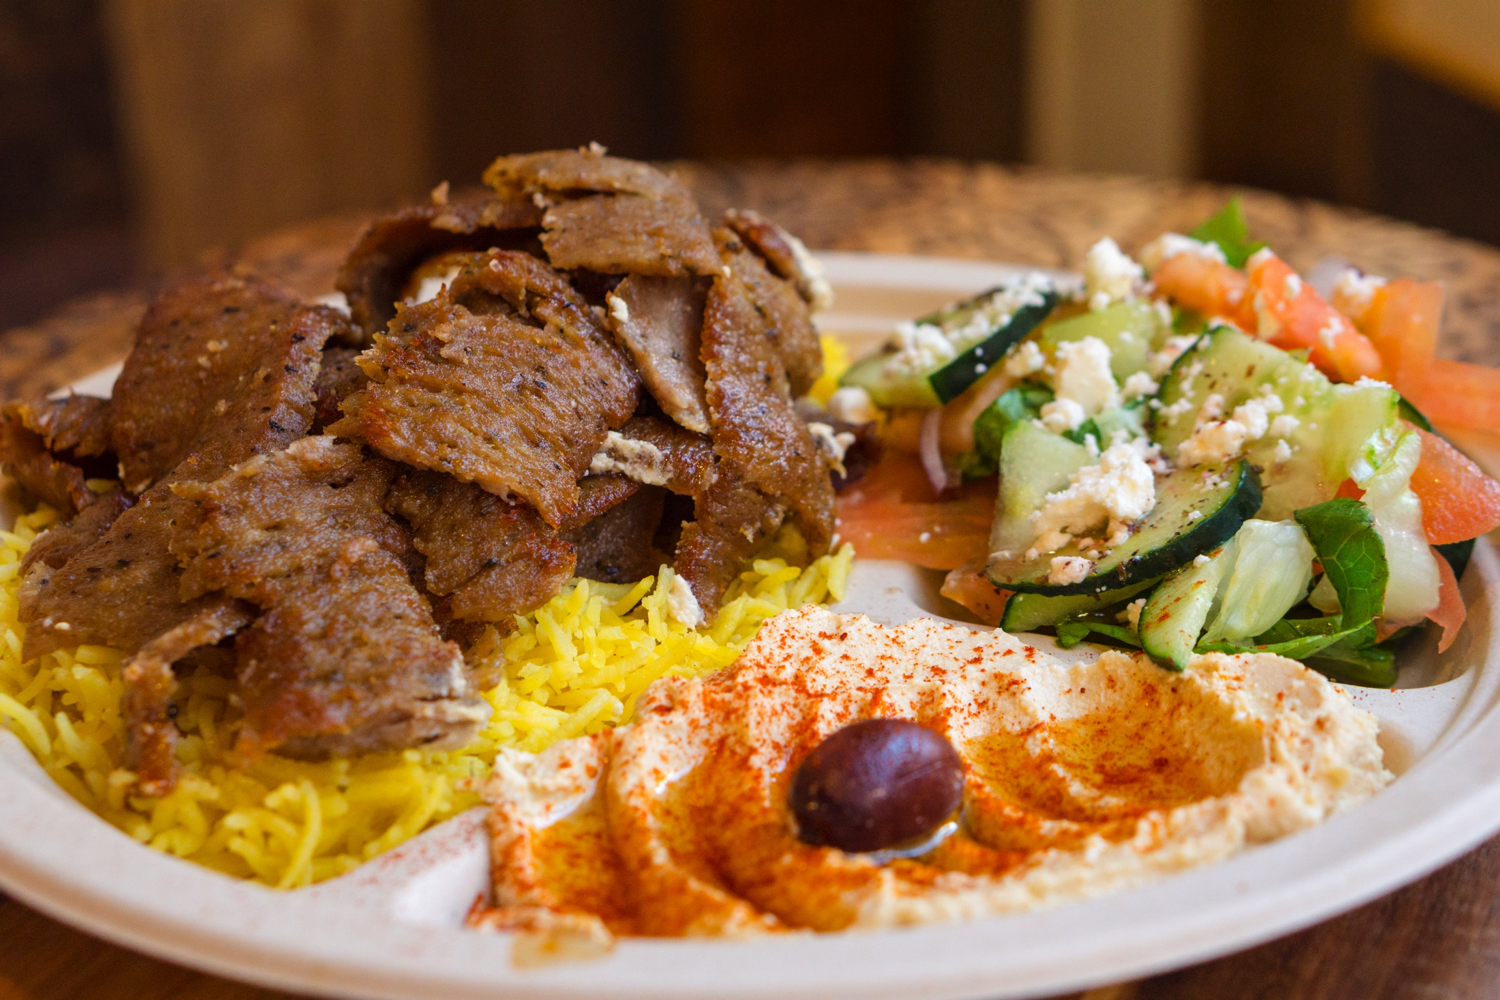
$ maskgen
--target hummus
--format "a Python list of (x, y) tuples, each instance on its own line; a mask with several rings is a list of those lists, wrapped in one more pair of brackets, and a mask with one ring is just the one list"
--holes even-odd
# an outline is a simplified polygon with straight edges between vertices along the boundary
[[(923, 619), (892, 628), (810, 606), (767, 621), (735, 666), (707, 678), (658, 680), (642, 696), (632, 725), (556, 744), (540, 756), (502, 750), (484, 793), (492, 809), (493, 906), (474, 916), (476, 926), (568, 932), (601, 943), (616, 935), (743, 935), (792, 929), (882, 928), (1007, 913), (1115, 891), (1200, 865), (1307, 827), (1372, 795), (1391, 780), (1376, 741), (1377, 722), (1313, 670), (1277, 655), (1201, 656), (1179, 675), (1142, 658), (1106, 651), (1093, 663), (1067, 665), (1001, 631), (980, 633)], [(872, 717), (908, 718), (946, 736), (963, 760), (966, 774), (960, 829), (924, 856), (886, 862), (800, 841), (788, 805), (788, 787), (797, 765), (820, 742), (849, 723)]]

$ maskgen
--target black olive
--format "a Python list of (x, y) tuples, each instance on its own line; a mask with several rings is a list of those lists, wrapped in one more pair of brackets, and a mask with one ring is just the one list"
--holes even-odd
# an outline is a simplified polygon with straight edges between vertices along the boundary
[(798, 836), (806, 843), (836, 847), (853, 853), (886, 849), (935, 832), (961, 805), (965, 771), (959, 755), (944, 737), (911, 721), (892, 719), (874, 719), (857, 722), (830, 735), (802, 761), (791, 782), (790, 806), (798, 824)]

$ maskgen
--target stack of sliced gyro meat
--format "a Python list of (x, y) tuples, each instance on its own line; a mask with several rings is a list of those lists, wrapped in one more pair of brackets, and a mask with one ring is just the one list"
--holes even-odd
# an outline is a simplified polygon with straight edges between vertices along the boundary
[(234, 751), (318, 759), (384, 749), (461, 747), (488, 718), (484, 678), (463, 654), (488, 625), (502, 630), (555, 595), (574, 575), (627, 583), (670, 563), (689, 589), (676, 604), (690, 624), (712, 618), (731, 582), (786, 521), (798, 527), (813, 555), (827, 551), (833, 534), (833, 469), (842, 457), (793, 405), (821, 374), (821, 353), (810, 315), (829, 295), (800, 242), (751, 211), (731, 212), (713, 229), (676, 177), (596, 148), (502, 157), (485, 172), (486, 189), (404, 209), (372, 223), (354, 246), (337, 278), (348, 314), (234, 268), (178, 279), (150, 304), (110, 400), (78, 396), (9, 403), (0, 422), (0, 458), (7, 474), (63, 515), (27, 552), (20, 610), (27, 658), (92, 643), (124, 651), (132, 766), (146, 795), (173, 788), (177, 672), (202, 665), (233, 678), (244, 716)]

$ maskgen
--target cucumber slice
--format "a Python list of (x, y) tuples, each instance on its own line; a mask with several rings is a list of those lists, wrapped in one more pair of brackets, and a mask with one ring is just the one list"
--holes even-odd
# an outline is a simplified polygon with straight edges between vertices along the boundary
[(1060, 343), (1094, 337), (1105, 343), (1111, 349), (1111, 370), (1116, 380), (1122, 383), (1132, 374), (1146, 370), (1152, 346), (1164, 337), (1163, 329), (1166, 325), (1151, 302), (1137, 299), (1117, 303), (1097, 312), (1090, 312), (1048, 324), (1039, 335), (1043, 345), (1053, 350)]
[(1101, 448), (1109, 447), (1115, 433), (1121, 430), (1127, 431), (1129, 440), (1145, 436), (1148, 419), (1148, 410), (1144, 400), (1138, 400), (1129, 404), (1100, 413), (1091, 419), (1098, 433), (1098, 442)]
[(1084, 446), (1038, 427), (1029, 420), (1021, 420), (1012, 424), (1006, 432), (1001, 445), (999, 467), (1000, 479), (991, 538), (991, 552), (1026, 550), (1036, 537), (1029, 516), (1042, 506), (1048, 493), (1065, 489), (1069, 483), (1069, 477), (1093, 460)]
[(1257, 636), (1269, 629), (1307, 595), (1313, 574), (1312, 566), (1316, 553), (1301, 526), (1292, 520), (1276, 522), (1252, 519), (1243, 524), (1233, 540), (1233, 565), (1220, 588), (1217, 612), (1204, 631), (1200, 642), (1235, 641)]
[(1144, 651), (1158, 661), (1179, 671), (1185, 669), (1204, 626), (1212, 611), (1222, 580), (1231, 567), (1234, 557), (1232, 542), (1213, 554), (1201, 565), (1191, 564), (1167, 578), (1151, 593), (1139, 619), (1138, 630)]
[[(1257, 473), (1247, 461), (1238, 460), (1221, 469), (1200, 468), (1180, 469), (1156, 483), (1156, 504), (1129, 539), (1102, 556), (1084, 579), (1074, 583), (1047, 583), (1052, 557), (1082, 555), (1074, 542), (1054, 553), (1028, 560), (1011, 539), (1025, 535), (1035, 537), (1028, 519), (1019, 525), (1011, 521), (1009, 510), (997, 517), (992, 536), (992, 551), (986, 570), (993, 584), (1010, 590), (1059, 596), (1099, 593), (1158, 577), (1225, 543), (1261, 505), (1262, 493)], [(1007, 549), (993, 543), (1001, 536), (1011, 543)]]
[(1007, 602), (1000, 626), (1004, 630), (1012, 633), (1033, 631), (1041, 627), (1054, 625), (1066, 618), (1101, 611), (1135, 597), (1156, 581), (1146, 581), (1123, 588), (1098, 594), (1066, 596), (1053, 596), (1031, 593), (1015, 593)]
[(1220, 325), (1177, 359), (1163, 379), (1157, 402), (1153, 403), (1152, 436), (1170, 459), (1177, 459), (1181, 444), (1193, 433), (1197, 413), (1211, 393), (1221, 396), (1226, 417), (1239, 405), (1252, 399), (1275, 395), (1281, 409), (1270, 417), (1291, 416), (1296, 426), (1280, 435), (1269, 433), (1248, 446), (1245, 457), (1263, 471), (1264, 507), (1259, 516), (1273, 521), (1288, 518), (1295, 510), (1329, 500), (1357, 463), (1368, 441), (1397, 420), (1399, 396), (1387, 386), (1372, 381), (1354, 385), (1334, 385), (1314, 367), (1281, 350), (1230, 327)]
[(895, 339), (879, 352), (856, 363), (840, 378), (840, 385), (864, 387), (878, 406), (938, 408), (958, 396), (993, 366), (1001, 362), (1007, 352), (1042, 322), (1059, 302), (1059, 295), (1043, 275), (1028, 275), (901, 326)]

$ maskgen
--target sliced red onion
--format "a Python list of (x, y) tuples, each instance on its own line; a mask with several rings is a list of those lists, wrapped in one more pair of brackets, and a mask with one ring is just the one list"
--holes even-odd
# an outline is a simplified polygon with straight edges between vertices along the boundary
[(919, 450), (923, 466), (935, 493), (940, 496), (947, 487), (947, 476), (940, 448), (940, 437), (941, 409), (932, 409), (925, 416), (920, 430)]

